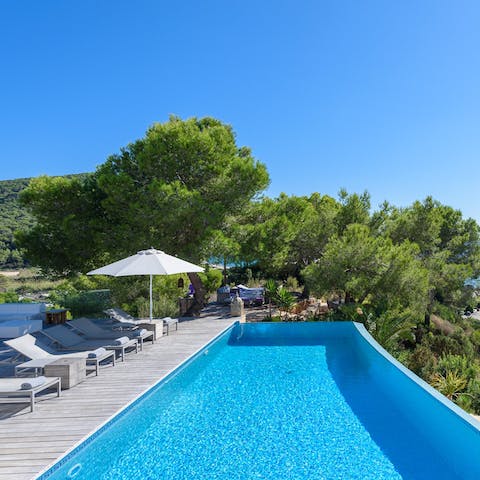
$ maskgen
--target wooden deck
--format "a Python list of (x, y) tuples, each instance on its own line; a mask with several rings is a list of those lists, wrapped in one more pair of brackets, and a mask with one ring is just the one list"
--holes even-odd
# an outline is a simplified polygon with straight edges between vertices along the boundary
[(55, 398), (51, 395), (39, 399), (35, 412), (31, 413), (25, 405), (0, 405), (0, 480), (26, 480), (33, 477), (126, 404), (173, 369), (207, 343), (236, 319), (223, 315), (210, 315), (202, 318), (181, 322), (178, 329), (161, 338), (153, 345), (146, 343), (143, 352), (128, 354), (124, 363), (118, 362), (115, 367), (103, 367), (98, 377), (89, 376), (87, 380), (71, 389), (63, 392), (61, 398)]

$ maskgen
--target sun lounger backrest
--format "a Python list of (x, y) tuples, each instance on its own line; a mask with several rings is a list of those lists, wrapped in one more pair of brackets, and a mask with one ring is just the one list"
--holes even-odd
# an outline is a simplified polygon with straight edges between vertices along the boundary
[(117, 308), (112, 308), (104, 311), (106, 313), (113, 318), (118, 321), (122, 322), (136, 320), (131, 315), (121, 309)]
[(73, 331), (62, 325), (58, 325), (51, 327), (44, 330), (41, 333), (58, 343), (64, 347), (73, 347), (80, 343), (84, 342), (84, 339)]
[(85, 334), (94, 338), (99, 336), (100, 338), (108, 332), (103, 329), (87, 318), (77, 318), (79, 319), (70, 320), (68, 323), (70, 324), (79, 331)]
[(3, 342), (20, 353), (26, 357), (35, 360), (40, 359), (52, 356), (52, 354), (37, 345), (37, 339), (29, 334), (27, 334), (20, 337), (10, 340)]

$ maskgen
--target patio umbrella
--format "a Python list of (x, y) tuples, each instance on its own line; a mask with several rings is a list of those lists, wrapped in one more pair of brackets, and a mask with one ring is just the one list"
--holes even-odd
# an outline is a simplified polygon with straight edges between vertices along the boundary
[(162, 251), (151, 248), (151, 249), (140, 251), (136, 254), (97, 269), (88, 272), (87, 275), (108, 275), (117, 277), (121, 276), (150, 275), (150, 321), (153, 317), (153, 308), (152, 291), (153, 275), (169, 275), (183, 273), (203, 272), (203, 268), (173, 256), (167, 254)]

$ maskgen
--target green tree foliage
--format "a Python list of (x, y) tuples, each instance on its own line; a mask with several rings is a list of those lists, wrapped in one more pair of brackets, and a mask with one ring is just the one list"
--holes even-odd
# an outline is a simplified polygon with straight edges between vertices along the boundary
[(304, 270), (304, 277), (311, 290), (320, 295), (337, 294), (349, 301), (366, 302), (375, 306), (378, 314), (390, 311), (407, 311), (414, 316), (422, 316), (425, 308), (428, 273), (423, 267), (417, 257), (419, 248), (407, 241), (399, 245), (394, 245), (389, 238), (373, 236), (367, 225), (352, 224), (347, 227), (341, 236), (335, 234), (327, 244), (321, 258)]
[(337, 225), (338, 231), (341, 234), (350, 224), (367, 224), (370, 220), (370, 194), (366, 191), (359, 195), (355, 193), (350, 195), (344, 188), (339, 193), (340, 208), (335, 219)]
[(15, 231), (29, 229), (34, 223), (34, 218), (19, 204), (18, 199), (19, 193), (27, 187), (30, 179), (28, 178), (14, 180), (0, 181), (0, 268), (17, 268), (24, 267), (26, 263), (18, 249), (14, 237)]
[(167, 123), (153, 125), (142, 138), (124, 148), (117, 154), (113, 155), (91, 175), (82, 180), (41, 177), (33, 181), (23, 193), (21, 200), (38, 221), (35, 228), (18, 236), (18, 240), (25, 249), (30, 260), (50, 273), (67, 274), (84, 270), (142, 249), (154, 246), (193, 261), (199, 261), (202, 253), (213, 235), (221, 228), (228, 214), (245, 206), (249, 200), (267, 186), (269, 180), (265, 166), (253, 158), (248, 148), (236, 146), (233, 128), (211, 118), (182, 120), (173, 116)]
[(212, 118), (181, 120), (173, 116), (169, 122), (155, 125), (148, 130), (146, 136), (111, 157), (96, 172), (97, 184), (105, 195), (102, 206), (109, 223), (117, 226), (106, 241), (109, 252), (113, 246), (118, 251), (129, 252), (134, 248), (142, 248), (146, 245), (160, 245), (166, 250), (196, 261), (203, 245), (215, 231), (221, 227), (227, 214), (243, 208), (249, 200), (267, 186), (269, 180), (265, 166), (254, 159), (247, 147), (238, 148), (232, 128)]
[(204, 272), (199, 274), (205, 289), (209, 293), (214, 293), (221, 286), (222, 282), (222, 272), (216, 269), (207, 267)]
[(35, 225), (29, 230), (18, 232), (16, 238), (19, 244), (25, 249), (28, 260), (33, 264), (39, 266), (47, 273), (63, 275), (79, 271), (86, 267), (93, 267), (93, 263), (88, 260), (95, 258), (102, 238), (107, 235), (106, 226), (100, 210), (99, 201), (101, 194), (98, 190), (93, 175), (69, 178), (65, 177), (51, 177), (43, 176), (32, 180), (29, 186), (21, 193), (20, 201), (34, 217), (36, 221)]
[(429, 313), (433, 312), (436, 301), (447, 305), (458, 306), (466, 303), (469, 293), (465, 288), (465, 279), (478, 276), (480, 269), (480, 240), (478, 223), (471, 219), (463, 219), (461, 212), (443, 205), (429, 197), (422, 202), (417, 201), (412, 206), (402, 209), (393, 209), (391, 215), (385, 219), (383, 227), (386, 235), (390, 237), (395, 244), (399, 244), (407, 240), (419, 246), (419, 257), (429, 273)]
[[(18, 246), (15, 237), (16, 232), (21, 231), (27, 231), (35, 225), (35, 216), (21, 204), (19, 198), (22, 192), (26, 189), (32, 178), (22, 178), (13, 180), (0, 181), (0, 268), (7, 269), (13, 269), (22, 268), (28, 265), (28, 263)], [(79, 174), (77, 175), (69, 175), (64, 178), (82, 178), (86, 174)]]
[(243, 212), (237, 216), (233, 229), (228, 232), (228, 236), (234, 236), (240, 245), (239, 257), (248, 262), (256, 262), (261, 270), (267, 275), (286, 278), (290, 275), (298, 275), (300, 270), (320, 256), (330, 236), (336, 232), (335, 218), (340, 207), (338, 203), (330, 197), (316, 193), (308, 197), (289, 196), (282, 194), (276, 199), (264, 198), (260, 201), (254, 202)]

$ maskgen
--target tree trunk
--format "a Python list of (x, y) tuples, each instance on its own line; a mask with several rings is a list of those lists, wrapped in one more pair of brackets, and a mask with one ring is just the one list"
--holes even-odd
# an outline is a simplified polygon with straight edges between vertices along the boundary
[(425, 314), (424, 319), (424, 324), (428, 331), (430, 329), (431, 317), (431, 315), (429, 311), (428, 310)]
[(206, 293), (207, 293), (199, 276), (197, 273), (187, 273), (189, 279), (193, 286), (195, 291), (194, 296), (194, 302), (192, 306), (188, 310), (186, 315), (192, 315), (199, 316), (201, 309), (206, 305)]
[(223, 278), (224, 286), (228, 285), (227, 284), (227, 259), (228, 258), (224, 257), (223, 266), (223, 274), (224, 280)]

